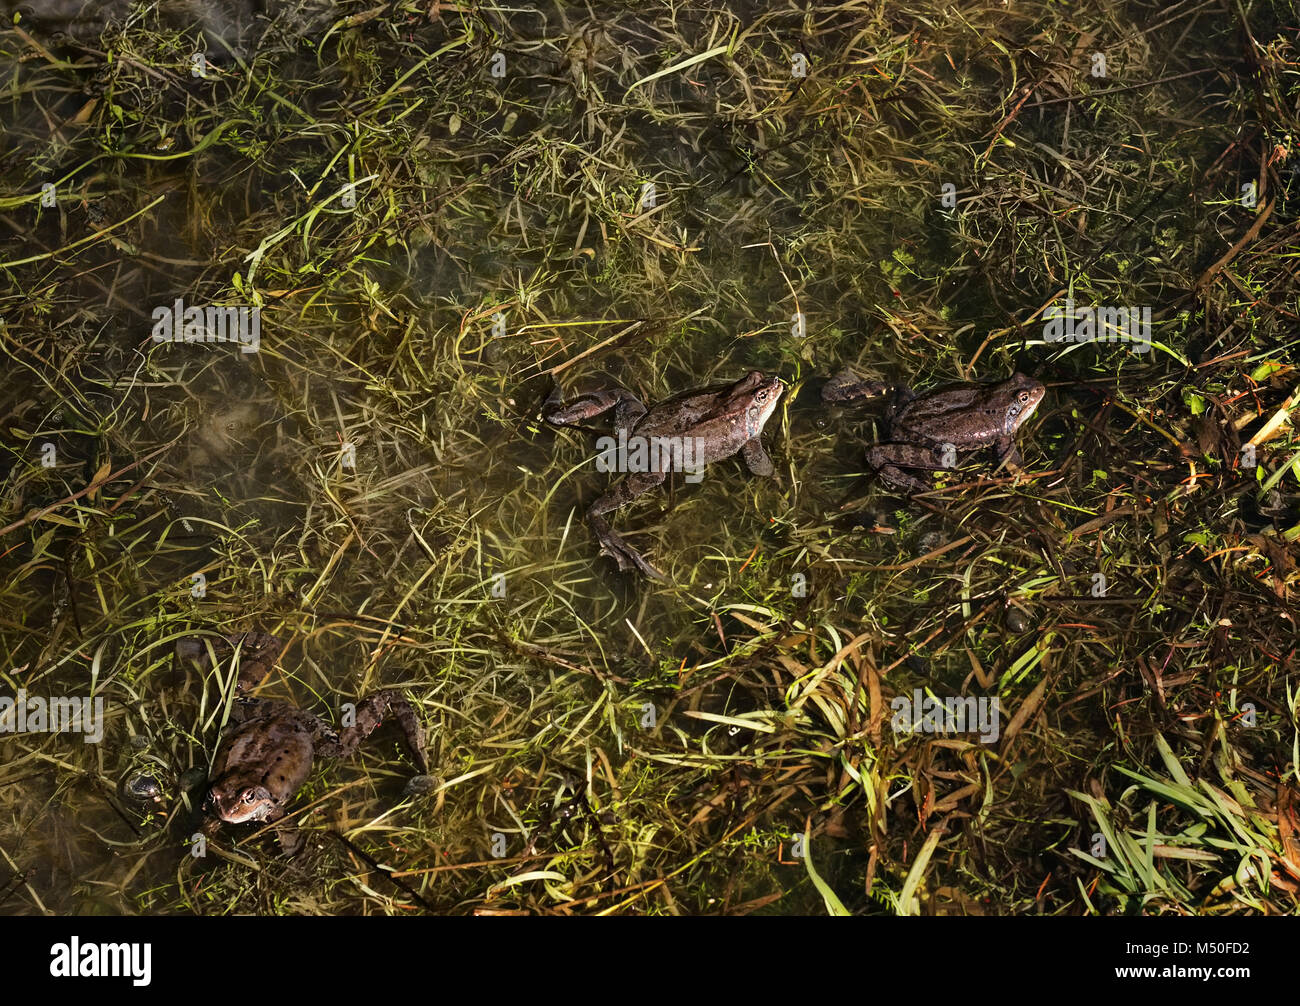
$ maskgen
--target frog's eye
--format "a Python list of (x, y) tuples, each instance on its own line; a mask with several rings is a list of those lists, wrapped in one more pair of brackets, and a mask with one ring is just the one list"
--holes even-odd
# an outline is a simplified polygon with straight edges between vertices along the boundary
[(1030, 397), (1029, 393), (1026, 391), (1020, 391), (1019, 398), (1022, 403), (1027, 403)]
[(243, 795), (243, 802), (251, 804), (255, 802), (256, 798), (256, 795), (254, 791), (250, 789), (245, 791)]
[(758, 402), (762, 402), (766, 400), (768, 394), (766, 390), (760, 390), (756, 395), (756, 399)]

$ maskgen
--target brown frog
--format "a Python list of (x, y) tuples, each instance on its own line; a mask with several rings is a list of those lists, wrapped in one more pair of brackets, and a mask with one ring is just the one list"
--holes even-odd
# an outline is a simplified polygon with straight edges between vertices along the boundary
[(733, 384), (683, 393), (648, 410), (639, 399), (623, 388), (587, 393), (568, 403), (562, 401), (557, 387), (543, 406), (542, 419), (555, 426), (571, 426), (613, 409), (615, 438), (603, 438), (603, 453), (596, 466), (602, 470), (628, 472), (627, 477), (595, 501), (587, 512), (587, 522), (600, 543), (602, 552), (613, 557), (622, 571), (635, 568), (648, 577), (662, 579), (664, 575), (612, 530), (603, 515), (624, 506), (639, 495), (663, 483), (672, 469), (694, 472), (686, 478), (697, 482), (703, 466), (738, 453), (753, 475), (771, 476), (775, 467), (761, 445), (760, 433), (772, 414), (785, 387), (779, 379), (754, 371)]
[[(419, 774), (428, 772), (423, 732), (408, 701), (393, 690), (373, 694), (356, 705), (353, 723), (339, 732), (319, 718), (287, 702), (239, 696), (232, 708), (229, 730), (214, 758), (204, 809), (227, 823), (276, 822), (285, 815), (285, 806), (309, 776), (314, 757), (347, 757), (391, 714), (401, 728)], [(213, 641), (218, 660), (236, 648), (247, 649), (251, 659), (241, 659), (240, 683), (250, 680), (244, 672), (253, 664), (256, 678), (268, 671), (283, 648), (281, 640), (266, 633), (250, 633), (245, 636), (231, 635)], [(181, 639), (175, 648), (179, 659), (210, 665), (202, 639)], [(291, 848), (293, 832), (280, 833), (286, 848)]]
[[(929, 490), (932, 484), (903, 469), (940, 470), (955, 467), (955, 453), (995, 445), (999, 464), (1018, 470), (1022, 459), (1013, 439), (1016, 432), (1034, 412), (1046, 393), (1043, 384), (1020, 373), (998, 383), (963, 383), (943, 387), (916, 396), (906, 387), (896, 388), (885, 418), (886, 438), (868, 449), (865, 460), (887, 486), (912, 493)], [(865, 382), (847, 370), (833, 378), (822, 388), (823, 401), (840, 402), (883, 395), (892, 389), (881, 382)]]

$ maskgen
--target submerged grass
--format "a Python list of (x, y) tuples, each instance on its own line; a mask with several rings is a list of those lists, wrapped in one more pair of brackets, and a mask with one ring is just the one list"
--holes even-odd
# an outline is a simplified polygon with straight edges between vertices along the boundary
[[(1108, 914), (1293, 913), (1299, 881), (1294, 603), (1300, 445), (1287, 421), (1296, 402), (1297, 26), (1289, 4), (817, 4), (805, 10), (674, 2), (609, 10), (303, 0), (196, 14), (183, 4), (134, 4), (93, 25), (21, 18), (0, 31), (6, 147), (0, 154), (0, 334), (5, 354), (0, 694), (103, 696), (103, 743), (35, 732), (0, 735), (0, 909), (6, 912)], [(195, 850), (196, 809), (234, 678), (176, 667), (174, 642), (196, 631), (280, 633), (288, 648), (259, 690), (339, 720), (343, 705), (383, 686), (405, 689), (428, 727), (432, 783), (419, 787), (387, 731), (350, 763), (320, 763), (290, 810), (311, 841), (287, 859), (264, 830), (226, 828)], [(617, 513), (613, 522), (671, 578), (663, 585), (618, 577), (596, 551), (581, 515), (604, 487), (586, 431), (547, 429), (535, 417), (547, 392), (618, 381), (650, 402), (754, 369), (779, 373), (791, 387), (765, 434), (777, 477), (755, 480), (732, 460)], [(909, 502), (860, 477), (877, 410), (825, 410), (820, 380), (843, 368), (915, 387), (1028, 372), (1048, 385), (1048, 398), (1021, 434), (1025, 476), (965, 468)], [(153, 342), (156, 306), (257, 305), (260, 350)], [(1151, 307), (1153, 348), (1046, 341), (1043, 317), (1065, 303)], [(1003, 713), (997, 739), (898, 730), (895, 698), (996, 695)]]

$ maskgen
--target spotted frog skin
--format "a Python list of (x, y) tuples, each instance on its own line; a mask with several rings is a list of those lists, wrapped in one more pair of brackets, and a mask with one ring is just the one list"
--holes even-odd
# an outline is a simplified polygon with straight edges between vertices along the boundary
[(285, 805), (308, 779), (314, 757), (338, 758), (352, 756), (359, 744), (391, 714), (401, 727), (420, 774), (428, 771), (422, 732), (411, 707), (399, 693), (390, 691), (375, 693), (357, 704), (355, 724), (338, 732), (322, 720), (286, 702), (241, 698), (236, 704), (239, 720), (223, 743), (214, 761), (206, 807), (227, 823), (275, 822), (285, 815)]
[[(423, 733), (410, 703), (396, 691), (382, 691), (357, 703), (353, 725), (338, 731), (319, 718), (287, 702), (240, 696), (232, 706), (231, 725), (214, 758), (204, 809), (227, 823), (276, 822), (286, 814), (286, 805), (307, 780), (315, 757), (339, 758), (351, 756), (363, 740), (391, 715), (401, 728), (419, 773), (428, 771)], [(284, 647), (281, 640), (264, 632), (214, 638), (213, 651), (220, 660), (237, 648), (249, 655), (241, 661), (240, 686), (265, 675)], [(197, 638), (184, 638), (175, 645), (178, 658), (209, 666), (206, 643)]]
[[(908, 470), (943, 470), (952, 466), (944, 463), (947, 444), (957, 452), (995, 446), (999, 464), (1018, 469), (1022, 460), (1013, 437), (1042, 401), (1045, 391), (1043, 384), (1018, 372), (1006, 380), (995, 383), (965, 383), (946, 386), (917, 396), (905, 387), (893, 389), (895, 398), (885, 414), (886, 438), (867, 450), (866, 462), (887, 486), (910, 493), (928, 491), (933, 485)], [(823, 401), (842, 402), (882, 395), (891, 390), (887, 384), (864, 381), (847, 371), (832, 378), (822, 390)]]
[[(754, 370), (737, 382), (723, 387), (686, 392), (647, 410), (640, 400), (622, 388), (585, 394), (566, 404), (560, 399), (558, 387), (543, 405), (542, 419), (555, 426), (571, 426), (613, 409), (615, 436), (629, 439), (677, 438), (691, 443), (694, 464), (701, 467), (738, 453), (753, 475), (772, 476), (775, 467), (761, 445), (760, 433), (772, 414), (785, 387), (779, 379)], [(586, 518), (604, 553), (614, 558), (621, 571), (636, 569), (649, 578), (662, 579), (664, 575), (612, 530), (604, 515), (622, 507), (641, 494), (664, 483), (671, 466), (660, 458), (643, 471), (634, 471), (593, 503)]]

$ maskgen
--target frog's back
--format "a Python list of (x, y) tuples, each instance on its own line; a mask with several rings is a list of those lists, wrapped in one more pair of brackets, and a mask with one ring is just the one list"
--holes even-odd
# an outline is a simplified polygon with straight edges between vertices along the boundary
[(725, 407), (726, 401), (720, 391), (693, 392), (671, 399), (652, 408), (634, 430), (634, 435), (652, 440), (673, 441), (680, 444), (689, 443), (690, 457), (695, 464), (707, 464), (735, 454), (749, 438), (745, 436), (741, 425)]
[(936, 443), (948, 442), (958, 447), (974, 447), (990, 443), (1010, 435), (1033, 411), (1042, 395), (1042, 385), (1017, 373), (1007, 381), (991, 384), (957, 384), (936, 389), (911, 400), (898, 410), (891, 424), (892, 429), (921, 437)]
[(236, 776), (244, 780), (256, 780), (279, 796), (290, 794), (302, 785), (310, 771), (313, 758), (313, 743), (310, 722), (290, 712), (279, 712), (250, 720), (242, 725), (228, 740), (222, 757), (218, 759), (217, 774), (224, 776)]

